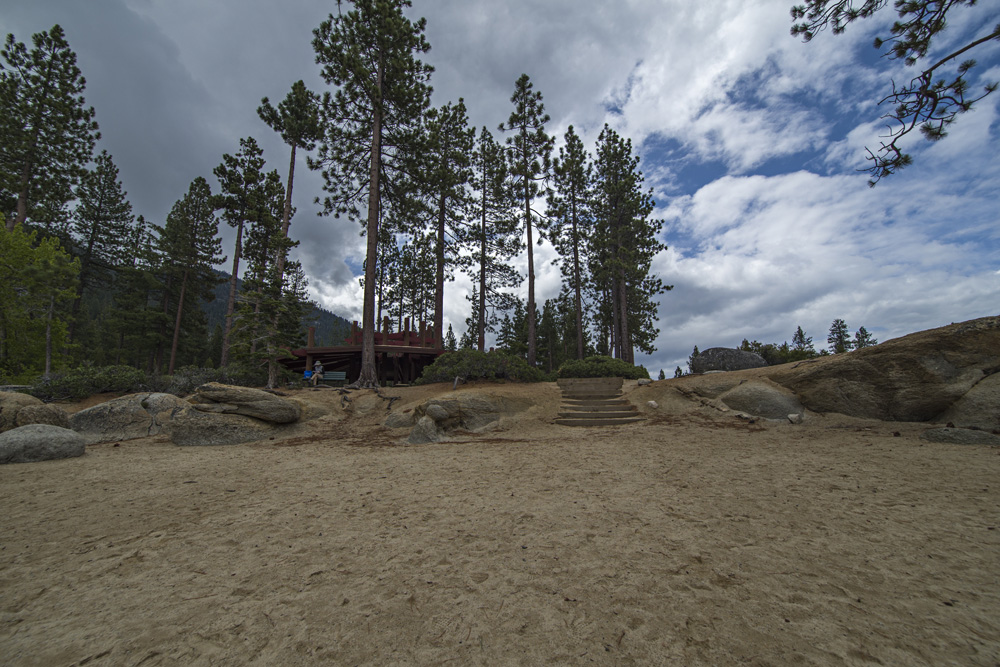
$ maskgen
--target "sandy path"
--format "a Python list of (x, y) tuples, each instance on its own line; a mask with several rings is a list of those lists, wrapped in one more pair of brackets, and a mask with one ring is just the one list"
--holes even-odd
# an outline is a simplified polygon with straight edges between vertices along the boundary
[(533, 421), (469, 442), (401, 447), (382, 429), (359, 426), (347, 441), (303, 439), (235, 447), (181, 448), (157, 439), (91, 447), (82, 459), (0, 467), (0, 663), (18, 665), (521, 664), (998, 664), (1000, 656), (1000, 449), (930, 444), (917, 438), (924, 425), (817, 419), (801, 426), (749, 424), (697, 414), (614, 428), (570, 429)]

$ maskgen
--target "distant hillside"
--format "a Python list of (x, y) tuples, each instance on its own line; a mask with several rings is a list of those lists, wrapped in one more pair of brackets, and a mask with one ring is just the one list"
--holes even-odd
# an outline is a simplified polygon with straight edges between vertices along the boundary
[[(347, 320), (313, 303), (313, 309), (303, 319), (303, 331), (310, 326), (316, 326), (316, 345), (321, 346), (333, 346), (342, 344), (350, 331), (351, 323)], [(209, 333), (215, 330), (215, 326), (224, 324), (229, 292), (229, 282), (230, 274), (216, 270), (221, 281), (216, 287), (214, 300), (201, 305), (207, 316)], [(237, 278), (237, 289), (242, 289), (242, 281)]]

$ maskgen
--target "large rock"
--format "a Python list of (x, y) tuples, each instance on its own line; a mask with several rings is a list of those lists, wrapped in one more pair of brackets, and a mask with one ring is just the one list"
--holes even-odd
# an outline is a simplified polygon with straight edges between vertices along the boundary
[(719, 398), (731, 409), (768, 419), (787, 419), (790, 414), (799, 414), (803, 412), (803, 406), (789, 391), (760, 382), (745, 382), (722, 394)]
[(995, 373), (984, 378), (974, 386), (946, 410), (935, 418), (936, 422), (951, 423), (959, 427), (973, 427), (990, 431), (1000, 429), (1000, 373)]
[(73, 429), (82, 435), (88, 444), (119, 441), (151, 436), (161, 433), (173, 414), (189, 405), (186, 401), (170, 394), (145, 392), (125, 396), (102, 403), (76, 413), (70, 417), (70, 423)]
[(35, 424), (43, 424), (55, 426), (66, 429), (71, 429), (69, 414), (59, 406), (48, 404), (41, 405), (29, 405), (22, 408), (17, 412), (16, 423), (17, 427)]
[(693, 373), (703, 373), (711, 371), (732, 371), (759, 368), (767, 366), (766, 360), (758, 354), (742, 350), (726, 348), (709, 348), (693, 358), (691, 362), (691, 369)]
[(435, 398), (427, 401), (416, 408), (411, 419), (415, 425), (408, 441), (412, 444), (442, 440), (451, 432), (457, 430), (480, 432), (494, 425), (504, 416), (522, 411), (528, 407), (527, 403), (503, 397), (486, 397), (469, 394), (461, 394), (453, 398)]
[(723, 373), (709, 373), (709, 374), (698, 376), (687, 376), (685, 379), (685, 385), (696, 394), (704, 398), (713, 399), (717, 398), (725, 392), (740, 384), (744, 379), (739, 376)]
[[(935, 421), (987, 377), (1000, 369), (1000, 317), (988, 317), (913, 334), (860, 350), (774, 368), (767, 376), (792, 391), (807, 408), (817, 412), (835, 412), (857, 417), (902, 421)], [(985, 386), (974, 410), (996, 413), (999, 409), (991, 380)]]
[(418, 419), (409, 436), (407, 442), (411, 444), (423, 444), (431, 442), (437, 442), (441, 440), (443, 436), (442, 430), (431, 417), (424, 415)]
[(177, 413), (172, 420), (169, 427), (171, 441), (180, 446), (200, 446), (233, 445), (264, 440), (273, 437), (284, 436), (288, 427), (283, 427), (251, 417), (237, 414), (227, 414), (204, 412), (191, 407)]
[(82, 456), (85, 452), (85, 443), (84, 438), (72, 430), (45, 424), (33, 424), (12, 429), (0, 435), (0, 464), (33, 462)]
[(44, 405), (42, 401), (30, 395), (24, 393), (4, 391), (0, 393), (0, 433), (17, 427), (17, 414), (24, 407)]
[(264, 391), (251, 388), (226, 385), (218, 383), (208, 383), (198, 387), (192, 400), (196, 408), (204, 411), (247, 416), (278, 424), (290, 423), (300, 420), (302, 410), (299, 404)]
[(407, 428), (412, 427), (415, 423), (414, 413), (410, 412), (393, 412), (388, 416), (384, 422), (384, 426), (388, 428)]

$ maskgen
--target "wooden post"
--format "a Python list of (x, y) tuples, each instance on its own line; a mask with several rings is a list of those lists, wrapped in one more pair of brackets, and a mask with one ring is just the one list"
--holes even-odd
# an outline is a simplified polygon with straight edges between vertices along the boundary
[(406, 316), (404, 324), (404, 340), (403, 342), (405, 346), (411, 346), (410, 316)]
[(315, 326), (309, 326), (308, 329), (307, 343), (307, 347), (310, 348), (316, 347), (315, 342)]
[(419, 324), (419, 347), (425, 347), (426, 343), (425, 336), (426, 324), (424, 320), (421, 320)]

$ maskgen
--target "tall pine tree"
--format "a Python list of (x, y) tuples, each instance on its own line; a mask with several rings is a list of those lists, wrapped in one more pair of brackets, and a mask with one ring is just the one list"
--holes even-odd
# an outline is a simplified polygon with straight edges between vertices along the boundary
[[(281, 135), (282, 139), (291, 147), (288, 174), (281, 220), (281, 232), (287, 238), (292, 214), (292, 193), (297, 149), (312, 151), (321, 134), (319, 111), (319, 97), (307, 89), (303, 81), (299, 79), (285, 98), (275, 109), (266, 97), (262, 99), (257, 111), (260, 118)], [(279, 254), (277, 274), (284, 275), (285, 257)]]
[(850, 351), (852, 347), (852, 343), (849, 330), (844, 319), (837, 318), (831, 324), (828, 334), (828, 342), (830, 352), (836, 354)]
[(20, 226), (11, 231), (0, 229), (0, 381), (21, 380), (38, 373), (48, 374), (52, 367), (53, 357), (63, 346), (67, 330), (66, 309), (59, 306), (75, 295), (75, 283), (79, 270), (79, 261), (71, 258), (62, 249), (57, 238), (41, 236), (37, 231), (26, 232), (25, 228)]
[(140, 214), (130, 233), (123, 241), (123, 246), (129, 248), (129, 254), (117, 268), (117, 275), (114, 284), (112, 304), (106, 326), (114, 341), (114, 364), (126, 363), (140, 368), (148, 361), (150, 353), (155, 347), (162, 313), (156, 306), (156, 296), (163, 287), (157, 277), (161, 259), (157, 251), (151, 227)]
[(301, 320), (305, 313), (305, 289), (307, 284), (298, 262), (287, 262), (287, 254), (295, 244), (282, 231), (282, 213), (285, 200), (284, 190), (277, 172), (272, 170), (267, 176), (265, 188), (271, 205), (264, 208), (248, 234), (245, 246), (247, 264), (243, 282), (243, 293), (237, 313), (236, 338), (241, 341), (240, 350), (252, 360), (266, 362), (268, 370), (267, 388), (275, 388), (279, 377), (279, 357), (290, 356), (290, 350), (301, 343)]
[(662, 221), (648, 219), (655, 205), (651, 191), (642, 192), (643, 176), (638, 168), (639, 158), (633, 155), (631, 141), (623, 139), (606, 124), (599, 138), (595, 166), (594, 230), (591, 268), (596, 290), (605, 300), (604, 308), (605, 326), (610, 325), (611, 346), (617, 358), (634, 364), (634, 347), (649, 353), (655, 351), (653, 344), (658, 333), (656, 326), (656, 296), (672, 288), (649, 273), (653, 257), (665, 247), (657, 238), (662, 226)]
[(459, 253), (459, 245), (465, 234), (465, 218), (469, 197), (466, 185), (471, 177), (471, 156), (475, 140), (475, 131), (469, 127), (464, 101), (460, 98), (457, 104), (449, 103), (428, 113), (426, 128), (426, 146), (422, 156), (427, 167), (423, 170), (426, 195), (433, 213), (435, 244), (435, 293), (433, 335), (437, 344), (442, 345), (443, 335), (444, 284), (450, 273), (449, 269), (466, 258)]
[(228, 365), (237, 292), (237, 281), (239, 274), (245, 225), (258, 221), (265, 211), (268, 204), (265, 188), (265, 181), (263, 152), (251, 136), (240, 140), (240, 149), (234, 157), (224, 153), (222, 163), (212, 171), (220, 182), (220, 194), (212, 198), (212, 207), (222, 210), (223, 219), (236, 230), (236, 236), (232, 266), (229, 282), (229, 294), (223, 331), (223, 341), (220, 366)]
[(533, 92), (533, 86), (527, 74), (521, 74), (515, 85), (515, 91), (511, 98), (514, 108), (506, 124), (501, 124), (499, 130), (514, 133), (506, 139), (509, 152), (510, 168), (523, 212), (528, 264), (527, 340), (527, 361), (534, 367), (536, 360), (536, 323), (533, 222), (532, 202), (542, 191), (540, 182), (547, 178), (550, 168), (550, 156), (554, 141), (545, 131), (544, 125), (551, 119), (545, 112), (541, 92)]
[(485, 333), (494, 330), (498, 322), (496, 313), (513, 309), (515, 297), (505, 289), (519, 286), (523, 279), (510, 262), (523, 248), (515, 212), (515, 201), (504, 151), (485, 126), (481, 131), (473, 157), (471, 186), (474, 192), (474, 198), (471, 204), (470, 227), (465, 238), (476, 279), (475, 292), (469, 298), (474, 308), (475, 343), (479, 351), (485, 351)]
[[(175, 367), (183, 328), (187, 336), (189, 345), (199, 339), (207, 339), (204, 315), (200, 308), (200, 301), (214, 299), (214, 288), (218, 281), (213, 266), (226, 260), (221, 254), (221, 240), (218, 235), (219, 221), (214, 212), (211, 189), (205, 178), (197, 177), (190, 185), (186, 195), (174, 204), (164, 226), (156, 228), (159, 233), (159, 249), (164, 257), (164, 268), (173, 286), (177, 290), (174, 323), (167, 373), (172, 374)], [(171, 291), (165, 288), (163, 299), (165, 313), (169, 308)], [(188, 326), (182, 327), (186, 319)]]
[(586, 281), (586, 261), (589, 254), (589, 238), (592, 225), (591, 208), (593, 181), (593, 169), (583, 144), (571, 124), (565, 136), (565, 143), (553, 164), (553, 187), (548, 196), (549, 235), (561, 259), (560, 266), (564, 277), (568, 282), (573, 293), (576, 335), (576, 354), (578, 359), (583, 359), (585, 351), (582, 296)]
[(94, 144), (100, 137), (93, 107), (86, 107), (83, 95), (86, 81), (76, 63), (76, 54), (71, 50), (60, 25), (56, 25), (48, 31), (32, 35), (34, 48), (30, 51), (11, 34), (7, 36), (5, 47), (0, 52), (6, 63), (0, 70), (0, 196), (8, 231), (29, 219), (44, 221), (71, 200), (73, 187), (80, 181), (92, 156)]
[(402, 167), (411, 161), (420, 147), (420, 125), (430, 101), (429, 77), (433, 69), (417, 58), (431, 48), (424, 37), (425, 19), (412, 23), (402, 12), (413, 4), (408, 0), (349, 0), (350, 9), (331, 16), (314, 31), (313, 45), (323, 79), (337, 90), (323, 95), (322, 113), (324, 135), (317, 159), (309, 164), (322, 171), (328, 196), (324, 198), (324, 211), (362, 221), (360, 206), (367, 200), (365, 231), (367, 238), (364, 291), (362, 365), (355, 387), (378, 387), (374, 348), (376, 268), (381, 208), (386, 198), (407, 197), (407, 193), (395, 187)]
[(108, 152), (103, 150), (97, 158), (94, 170), (86, 174), (77, 190), (78, 203), (72, 220), (72, 229), (81, 264), (77, 295), (73, 303), (72, 313), (74, 321), (70, 329), (70, 339), (74, 340), (75, 320), (80, 316), (80, 307), (85, 291), (110, 284), (113, 272), (128, 260), (134, 249), (125, 242), (133, 236), (135, 220), (132, 210), (118, 177), (119, 171)]

